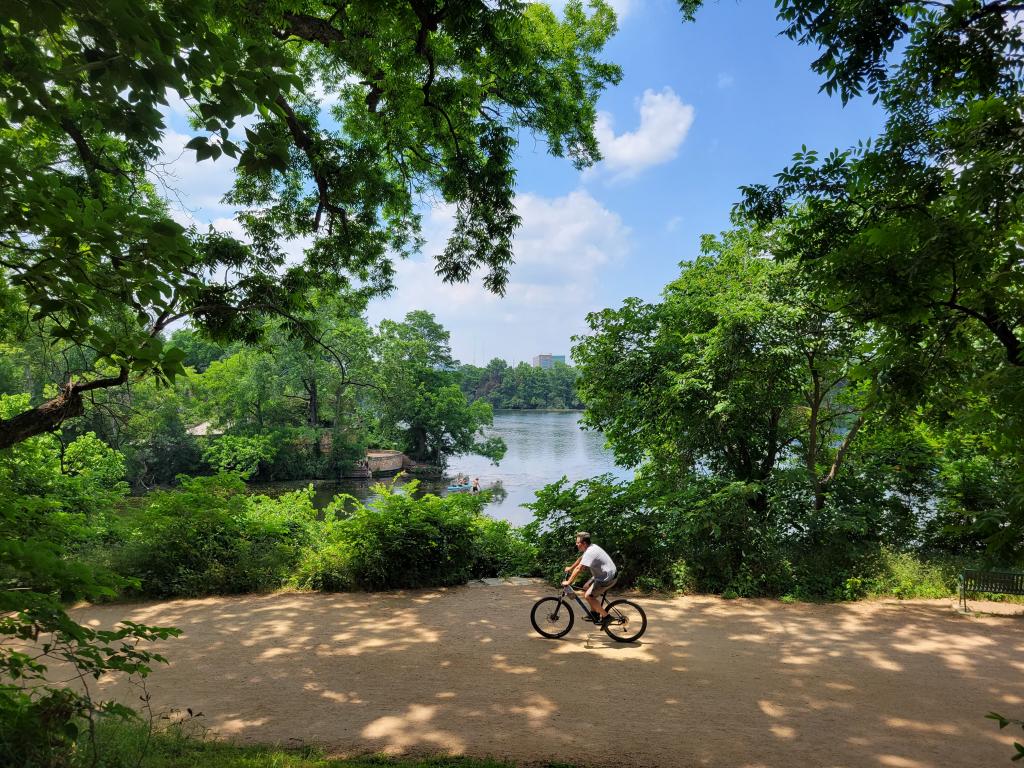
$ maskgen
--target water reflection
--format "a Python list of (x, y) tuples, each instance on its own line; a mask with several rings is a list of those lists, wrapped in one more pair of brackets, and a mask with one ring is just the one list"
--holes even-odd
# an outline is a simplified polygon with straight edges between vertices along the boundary
[[(607, 473), (620, 478), (632, 477), (632, 472), (616, 467), (600, 433), (582, 430), (579, 426), (580, 413), (572, 412), (497, 411), (490, 434), (502, 437), (509, 448), (505, 457), (497, 467), (484, 457), (474, 456), (455, 457), (450, 463), (448, 475), (463, 474), (478, 479), (485, 490), (499, 481), (503, 491), (496, 494), (488, 509), (489, 515), (520, 525), (532, 520), (532, 513), (519, 505), (533, 500), (535, 491), (565, 475), (572, 481)], [(314, 506), (322, 509), (339, 493), (347, 493), (365, 502), (374, 499), (373, 487), (379, 480), (314, 481)], [(259, 485), (253, 487), (253, 491), (276, 494), (308, 486), (308, 481)], [(419, 493), (447, 494), (448, 480), (428, 481), (421, 479)], [(400, 477), (396, 484), (406, 482)]]

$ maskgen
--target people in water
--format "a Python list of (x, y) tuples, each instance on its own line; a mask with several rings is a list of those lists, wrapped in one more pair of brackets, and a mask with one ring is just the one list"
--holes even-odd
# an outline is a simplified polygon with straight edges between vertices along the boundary
[[(470, 486), (472, 493), (480, 493), (482, 489), (479, 477), (474, 478), (471, 483), (468, 475), (460, 473), (455, 475), (451, 482), (451, 487), (457, 487)], [(492, 487), (496, 489), (501, 489), (501, 480), (496, 480)]]

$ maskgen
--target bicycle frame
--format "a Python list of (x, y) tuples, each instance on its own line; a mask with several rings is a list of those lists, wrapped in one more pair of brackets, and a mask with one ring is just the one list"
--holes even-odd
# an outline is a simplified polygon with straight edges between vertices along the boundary
[[(589, 605), (581, 598), (579, 593), (570, 585), (563, 587), (562, 596), (567, 597), (572, 596), (583, 611), (583, 616), (588, 620), (592, 620), (592, 611)], [(601, 594), (601, 605), (604, 606), (607, 604), (607, 593)]]

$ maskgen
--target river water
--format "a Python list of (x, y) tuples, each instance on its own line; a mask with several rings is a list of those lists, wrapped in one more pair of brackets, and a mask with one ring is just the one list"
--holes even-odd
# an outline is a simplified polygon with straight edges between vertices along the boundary
[(532, 512), (519, 506), (534, 499), (535, 491), (565, 476), (574, 481), (606, 473), (622, 478), (631, 477), (633, 473), (615, 466), (611, 452), (604, 447), (605, 438), (601, 433), (580, 429), (578, 412), (495, 411), (493, 433), (504, 439), (508, 448), (505, 458), (495, 467), (488, 459), (478, 456), (460, 456), (450, 461), (449, 474), (463, 473), (472, 478), (479, 477), (483, 488), (499, 480), (507, 494), (502, 498), (496, 498), (487, 509), (490, 515), (519, 525), (532, 520)]
[[(482, 488), (488, 488), (499, 481), (504, 493), (497, 493), (486, 510), (491, 516), (521, 525), (532, 520), (532, 512), (520, 505), (533, 501), (536, 490), (565, 476), (574, 481), (607, 473), (619, 478), (631, 478), (632, 472), (615, 466), (611, 453), (604, 446), (602, 433), (580, 429), (578, 412), (532, 411), (495, 411), (494, 424), (487, 434), (501, 436), (509, 449), (498, 466), (481, 456), (458, 456), (450, 460), (447, 475), (452, 477), (459, 473), (479, 479)], [(369, 502), (374, 496), (371, 483), (358, 481), (315, 481), (315, 505), (324, 506), (338, 493), (347, 493)], [(277, 483), (253, 488), (258, 491), (279, 492), (290, 487), (305, 487), (308, 483)], [(421, 491), (445, 495), (448, 482), (421, 482)]]

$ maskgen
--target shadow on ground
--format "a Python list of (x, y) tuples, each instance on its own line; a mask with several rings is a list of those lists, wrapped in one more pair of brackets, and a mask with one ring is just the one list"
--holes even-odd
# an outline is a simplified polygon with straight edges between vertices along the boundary
[[(317, 742), (342, 755), (382, 750), (397, 753), (445, 752), (592, 765), (765, 767), (817, 766), (966, 767), (1008, 764), (1013, 736), (983, 717), (992, 709), (1017, 718), (1024, 714), (1024, 616), (960, 616), (949, 601), (815, 605), (707, 598), (641, 599), (651, 623), (641, 643), (624, 646), (586, 639), (593, 626), (579, 622), (563, 641), (544, 640), (532, 632), (529, 608), (546, 591), (536, 586), (512, 585), (388, 594), (283, 594), (86, 608), (74, 614), (92, 625), (109, 625), (121, 618), (182, 628), (183, 636), (162, 646), (172, 665), (155, 671), (148, 684), (158, 707), (202, 710), (217, 733), (243, 741), (289, 744)], [(109, 686), (106, 691), (130, 699), (129, 689)]]

